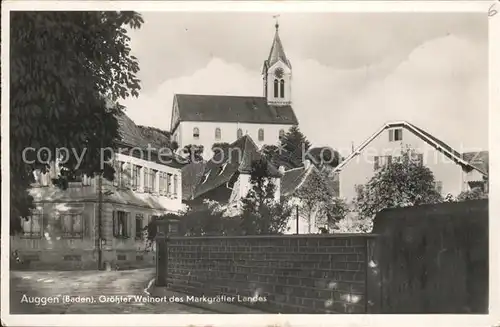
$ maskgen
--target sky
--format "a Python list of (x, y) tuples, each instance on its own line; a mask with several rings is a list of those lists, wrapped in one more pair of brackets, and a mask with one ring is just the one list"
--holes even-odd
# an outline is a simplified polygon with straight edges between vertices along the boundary
[[(329, 146), (342, 150), (359, 145), (386, 122), (406, 120), (427, 131), (462, 152), (488, 149), (488, 24), (486, 15), (478, 13), (286, 13), (279, 16), (280, 35), (286, 54), (292, 65), (292, 104), (298, 118), (300, 128), (314, 146)], [(124, 101), (127, 114), (138, 124), (170, 129), (172, 99), (175, 93), (213, 94), (262, 96), (262, 65), (269, 53), (275, 31), (273, 13), (173, 13), (143, 12), (145, 22), (141, 29), (130, 31), (132, 52), (139, 60), (142, 88), (139, 98), (130, 98)]]

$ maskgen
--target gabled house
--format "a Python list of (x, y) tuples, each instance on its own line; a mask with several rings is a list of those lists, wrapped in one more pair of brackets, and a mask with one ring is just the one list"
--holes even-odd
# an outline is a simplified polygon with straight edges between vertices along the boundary
[(318, 217), (303, 207), (303, 202), (299, 196), (301, 190), (307, 191), (321, 186), (317, 183), (324, 183), (325, 190), (333, 197), (337, 196), (339, 192), (339, 188), (338, 180), (335, 180), (336, 176), (327, 176), (320, 171), (315, 165), (308, 160), (305, 161), (304, 166), (284, 171), (281, 180), (281, 195), (291, 200), (291, 204), (295, 207), (294, 214), (288, 225), (288, 234), (303, 234), (318, 233), (320, 227), (324, 227), (322, 222), (318, 218)]
[[(184, 189), (183, 198), (185, 203), (192, 207), (202, 204), (204, 200), (212, 200), (236, 209), (239, 207), (239, 200), (245, 197), (251, 187), (251, 183), (250, 179), (252, 167), (252, 162), (263, 157), (257, 146), (250, 136), (245, 135), (228, 146), (224, 152), (218, 151), (215, 153), (211, 160), (205, 163), (192, 163), (183, 168)], [(280, 194), (280, 180), (281, 174), (277, 168), (268, 163), (269, 180), (276, 185), (275, 198), (279, 200)]]
[(58, 168), (56, 163), (52, 163), (50, 172), (45, 174), (35, 171), (35, 183), (31, 185), (30, 193), (34, 198), (36, 209), (27, 221), (22, 220), (23, 234), (11, 237), (11, 249), (17, 250), (23, 260), (35, 268), (94, 269), (107, 265), (112, 266), (135, 266), (152, 265), (154, 255), (150, 252), (145, 252), (147, 244), (143, 230), (153, 216), (182, 210), (181, 162), (176, 155), (165, 152), (160, 161), (157, 151), (147, 151), (150, 141), (125, 113), (117, 116), (121, 140), (116, 140), (113, 164), (116, 170), (114, 181), (80, 175), (69, 182), (67, 189), (58, 188), (50, 181), (58, 176)]
[[(472, 184), (486, 180), (488, 175), (487, 163), (484, 159), (485, 154), (479, 155), (460, 153), (444, 142), (426, 131), (406, 121), (386, 123), (369, 137), (332, 171), (339, 176), (339, 196), (348, 200), (353, 199), (356, 195), (356, 185), (363, 185), (373, 176), (376, 170), (398, 158), (405, 147), (409, 147), (415, 150), (419, 160), (433, 172), (437, 189), (444, 195), (450, 194), (455, 196), (462, 192), (470, 189)], [(481, 165), (477, 162), (482, 157)], [(476, 158), (476, 162), (471, 159)]]

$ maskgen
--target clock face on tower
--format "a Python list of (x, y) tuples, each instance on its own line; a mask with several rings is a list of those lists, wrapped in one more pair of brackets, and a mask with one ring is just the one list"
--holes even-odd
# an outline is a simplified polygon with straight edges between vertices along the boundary
[(282, 68), (281, 67), (277, 67), (279, 68), (276, 68), (275, 72), (274, 72), (276, 77), (278, 78), (282, 78), (284, 74), (284, 72)]

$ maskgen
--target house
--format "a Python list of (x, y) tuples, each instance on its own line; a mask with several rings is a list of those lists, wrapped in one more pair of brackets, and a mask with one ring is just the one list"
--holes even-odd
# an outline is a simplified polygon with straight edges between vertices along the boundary
[(23, 260), (30, 263), (30, 267), (57, 269), (96, 269), (100, 266), (141, 266), (154, 264), (154, 254), (147, 251), (147, 243), (144, 237), (143, 229), (153, 216), (182, 210), (181, 164), (174, 154), (159, 158), (156, 151), (141, 151), (147, 148), (150, 143), (138, 127), (124, 113), (117, 116), (121, 138), (116, 144), (117, 149), (113, 162), (116, 172), (113, 182), (97, 177), (79, 176), (68, 183), (67, 190), (53, 186), (51, 180), (58, 175), (56, 163), (52, 163), (50, 172), (43, 174), (35, 170), (36, 180), (29, 191), (34, 198), (36, 209), (27, 221), (23, 220), (23, 234), (11, 237), (11, 251), (17, 250)]
[(214, 143), (231, 143), (245, 135), (249, 135), (259, 147), (266, 144), (277, 144), (280, 136), (285, 134), (291, 126), (298, 125), (298, 121), (292, 106), (292, 67), (290, 62), (287, 58), (279, 34), (279, 26), (277, 23), (275, 35), (268, 58), (264, 63), (262, 72), (263, 78), (263, 96), (237, 96), (215, 95), (174, 94), (171, 121), (171, 129), (172, 141), (176, 142), (181, 149), (188, 145), (203, 146), (206, 151), (204, 158), (209, 158), (213, 155), (210, 150)]
[[(291, 220), (289, 221), (287, 234), (305, 234), (318, 233), (320, 227), (324, 227), (325, 224), (321, 220), (316, 211), (309, 207), (308, 209), (300, 195), (301, 191), (309, 192), (308, 190), (321, 187), (333, 197), (337, 196), (339, 192), (338, 180), (335, 180), (336, 176), (327, 176), (310, 161), (306, 159), (304, 166), (284, 171), (281, 180), (281, 195), (290, 199), (291, 202), (295, 209)], [(310, 206), (315, 203), (309, 203)]]
[[(184, 187), (183, 198), (184, 202), (191, 207), (196, 207), (203, 204), (205, 200), (216, 201), (222, 205), (227, 206), (237, 211), (239, 208), (240, 200), (246, 196), (251, 187), (251, 178), (252, 162), (263, 157), (257, 145), (250, 136), (244, 135), (234, 142), (223, 152), (218, 150), (209, 161), (205, 163), (192, 163), (184, 167), (182, 172), (184, 181), (183, 186)], [(275, 199), (279, 200), (280, 196), (280, 182), (281, 174), (279, 170), (268, 162), (269, 180), (275, 184)]]
[(348, 200), (353, 199), (356, 195), (356, 185), (365, 184), (374, 174), (376, 170), (398, 158), (401, 154), (401, 150), (405, 147), (410, 147), (417, 152), (418, 159), (433, 172), (437, 189), (444, 195), (450, 194), (455, 196), (477, 184), (486, 185), (485, 180), (488, 175), (487, 152), (462, 154), (434, 136), (420, 128), (406, 121), (386, 123), (366, 140), (332, 171), (339, 176), (339, 196)]

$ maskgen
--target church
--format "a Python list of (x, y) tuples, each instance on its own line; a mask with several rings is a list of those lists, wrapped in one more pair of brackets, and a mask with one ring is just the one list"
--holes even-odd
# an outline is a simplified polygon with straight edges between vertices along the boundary
[(245, 135), (250, 136), (258, 146), (276, 144), (281, 136), (287, 132), (290, 127), (298, 125), (298, 121), (292, 106), (292, 67), (290, 62), (287, 58), (279, 34), (279, 23), (275, 24), (276, 29), (274, 38), (268, 58), (264, 62), (262, 71), (263, 81), (263, 96), (253, 96), (237, 95), (233, 96), (219, 95), (175, 94), (173, 100), (171, 123), (171, 140), (176, 142), (180, 148), (190, 145), (203, 146), (205, 150), (210, 150), (215, 143), (231, 143)]

